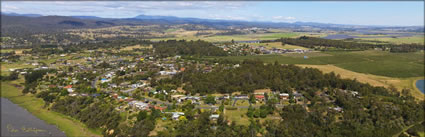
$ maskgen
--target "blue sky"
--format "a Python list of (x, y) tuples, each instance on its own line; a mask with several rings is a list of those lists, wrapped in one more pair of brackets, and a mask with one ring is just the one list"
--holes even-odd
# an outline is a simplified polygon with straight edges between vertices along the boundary
[(119, 1), (111, 2), (105, 1), (101, 2), (85, 1), (76, 1), (72, 2), (60, 1), (31, 1), (23, 2), (1, 1), (1, 12), (23, 13), (27, 14), (58, 15), (73, 16), (77, 15), (107, 17), (110, 18), (124, 18), (133, 17), (141, 14), (150, 15), (162, 15), (182, 17), (190, 17), (214, 19), (257, 21), (284, 22), (294, 22), (298, 21), (343, 24), (370, 25), (410, 26), (424, 25), (424, 1), (396, 2), (387, 1), (385, 2), (338, 2), (334, 1), (322, 2), (303, 1), (297, 2), (273, 1), (236, 1), (230, 2), (210, 1), (200, 1), (154, 2), (150, 1), (142, 2), (129, 2)]

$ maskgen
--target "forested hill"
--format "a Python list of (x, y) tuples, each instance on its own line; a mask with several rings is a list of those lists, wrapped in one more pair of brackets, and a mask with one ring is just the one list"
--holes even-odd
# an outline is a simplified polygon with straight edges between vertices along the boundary
[(391, 52), (413, 52), (421, 50), (424, 50), (424, 45), (416, 44), (403, 44), (399, 45), (393, 44), (375, 44), (365, 43), (355, 42), (343, 40), (333, 40), (320, 38), (301, 36), (303, 37), (297, 38), (283, 38), (276, 41), (282, 41), (282, 44), (288, 44), (301, 46), (309, 48), (313, 48), (321, 50), (327, 50), (330, 48), (342, 49), (357, 50), (363, 50), (377, 48), (386, 49), (384, 48), (389, 48)]
[(158, 56), (163, 57), (167, 57), (179, 55), (198, 56), (224, 56), (228, 54), (220, 48), (216, 46), (215, 46), (211, 43), (204, 41), (200, 40), (196, 41), (189, 41), (181, 40), (177, 41), (175, 40), (169, 40), (167, 41), (161, 41), (157, 43), (154, 43), (153, 49), (154, 47), (155, 51), (155, 52)]
[[(408, 90), (403, 90), (401, 93), (394, 88), (387, 89), (382, 87), (375, 87), (368, 84), (361, 83), (355, 80), (343, 79), (333, 73), (325, 74), (316, 69), (310, 68), (302, 68), (291, 65), (281, 65), (277, 63), (265, 65), (260, 61), (245, 60), (239, 68), (224, 69), (224, 68), (208, 73), (203, 73), (195, 68), (197, 67), (189, 68), (171, 79), (164, 79), (159, 82), (159, 85), (180, 84), (185, 83), (184, 89), (192, 93), (199, 93), (203, 94), (212, 93), (231, 93), (237, 91), (251, 92), (255, 89), (271, 88), (273, 90), (285, 93), (289, 93), (291, 99), (295, 90), (304, 96), (307, 103), (308, 109), (301, 105), (290, 105), (283, 108), (281, 113), (282, 121), (274, 121), (266, 123), (267, 136), (304, 136), (308, 137), (318, 136), (322, 136), (383, 137), (393, 136), (407, 126), (424, 120), (424, 111), (425, 105), (423, 101), (418, 102), (410, 95)], [(227, 125), (220, 125), (217, 129), (199, 136), (231, 135), (236, 132), (239, 135), (244, 134), (245, 130), (235, 131)], [(188, 125), (179, 125), (179, 129), (166, 134), (176, 134), (181, 136), (199, 134), (193, 133), (185, 127), (191, 127), (189, 121)], [(210, 131), (210, 128), (200, 125), (195, 125), (197, 130), (205, 130)], [(341, 107), (342, 113), (331, 109)], [(267, 105), (273, 108), (273, 103)], [(352, 94), (357, 91), (359, 94)]]
[[(13, 14), (1, 13), (2, 23), (2, 36), (19, 36), (40, 33), (57, 32), (65, 29), (78, 28), (95, 28), (126, 25), (132, 26), (143, 25), (170, 25), (185, 24), (202, 25), (218, 29), (241, 28), (257, 27), (264, 28), (287, 28), (298, 29), (306, 26), (329, 30), (347, 30), (364, 29), (407, 28), (405, 27), (387, 27), (367, 26), (332, 24), (323, 23), (303, 22), (288, 23), (282, 22), (255, 22), (249, 21), (227, 20), (202, 19), (198, 18), (184, 18), (169, 16), (158, 16), (140, 15), (133, 18), (103, 18), (92, 16), (50, 16), (18, 14)], [(423, 27), (409, 27), (410, 29), (419, 30), (423, 30)]]

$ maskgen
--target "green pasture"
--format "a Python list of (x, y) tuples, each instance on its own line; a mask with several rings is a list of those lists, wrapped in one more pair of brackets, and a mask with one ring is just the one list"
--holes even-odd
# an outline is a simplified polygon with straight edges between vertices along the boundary
[[(272, 63), (276, 61), (280, 63), (287, 64), (299, 64), (322, 65), (331, 64), (352, 71), (361, 73), (385, 76), (392, 77), (404, 78), (411, 77), (419, 77), (424, 75), (424, 52), (408, 53), (393, 53), (382, 51), (377, 51), (369, 50), (367, 51), (360, 51), (344, 52), (340, 51), (336, 52), (326, 52), (314, 53), (316, 52), (306, 53), (302, 54), (294, 53), (279, 55), (266, 55), (244, 56), (211, 57), (206, 57), (210, 59), (215, 58), (222, 58), (232, 60), (241, 61), (247, 59), (258, 59), (263, 61), (267, 63)], [(304, 56), (309, 57), (304, 59)]]

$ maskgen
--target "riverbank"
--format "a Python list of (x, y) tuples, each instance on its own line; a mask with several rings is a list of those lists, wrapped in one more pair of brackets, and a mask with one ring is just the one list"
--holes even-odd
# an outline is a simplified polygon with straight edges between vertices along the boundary
[(56, 126), (48, 124), (42, 120), (39, 119), (27, 111), (23, 108), (13, 103), (6, 98), (1, 97), (1, 118), (2, 116), (1, 124), (1, 136), (6, 136), (10, 137), (15, 136), (23, 136), (27, 137), (36, 136), (45, 136), (66, 137), (65, 133), (59, 130)]
[(415, 87), (424, 94), (425, 94), (425, 79), (419, 79), (421, 80), (416, 80), (415, 83)]
[(35, 96), (30, 94), (24, 95), (21, 93), (22, 87), (19, 86), (17, 81), (13, 81), (11, 82), (1, 82), (1, 96), (8, 99), (15, 104), (16, 104), (25, 109), (33, 115), (49, 124), (57, 126), (61, 131), (65, 132), (66, 136), (84, 136), (86, 137), (101, 136), (100, 132), (93, 129), (89, 129), (82, 123), (68, 116), (52, 111), (43, 108), (44, 104), (43, 100), (35, 97)]

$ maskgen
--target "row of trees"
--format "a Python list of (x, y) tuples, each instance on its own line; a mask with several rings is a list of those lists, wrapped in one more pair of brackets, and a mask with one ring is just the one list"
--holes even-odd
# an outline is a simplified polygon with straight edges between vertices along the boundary
[[(303, 37), (297, 38), (282, 38), (276, 41), (281, 41), (283, 45), (284, 44), (288, 44), (301, 46), (309, 48), (318, 48), (322, 50), (326, 50), (329, 48), (347, 49), (354, 50), (363, 50), (376, 48), (380, 48), (384, 49), (389, 48), (391, 52), (412, 52), (424, 49), (424, 45), (416, 44), (404, 44), (400, 45), (392, 44), (374, 44), (366, 43), (354, 42), (342, 40), (333, 40), (320, 38), (301, 36)], [(325, 47), (323, 48), (320, 47)]]

